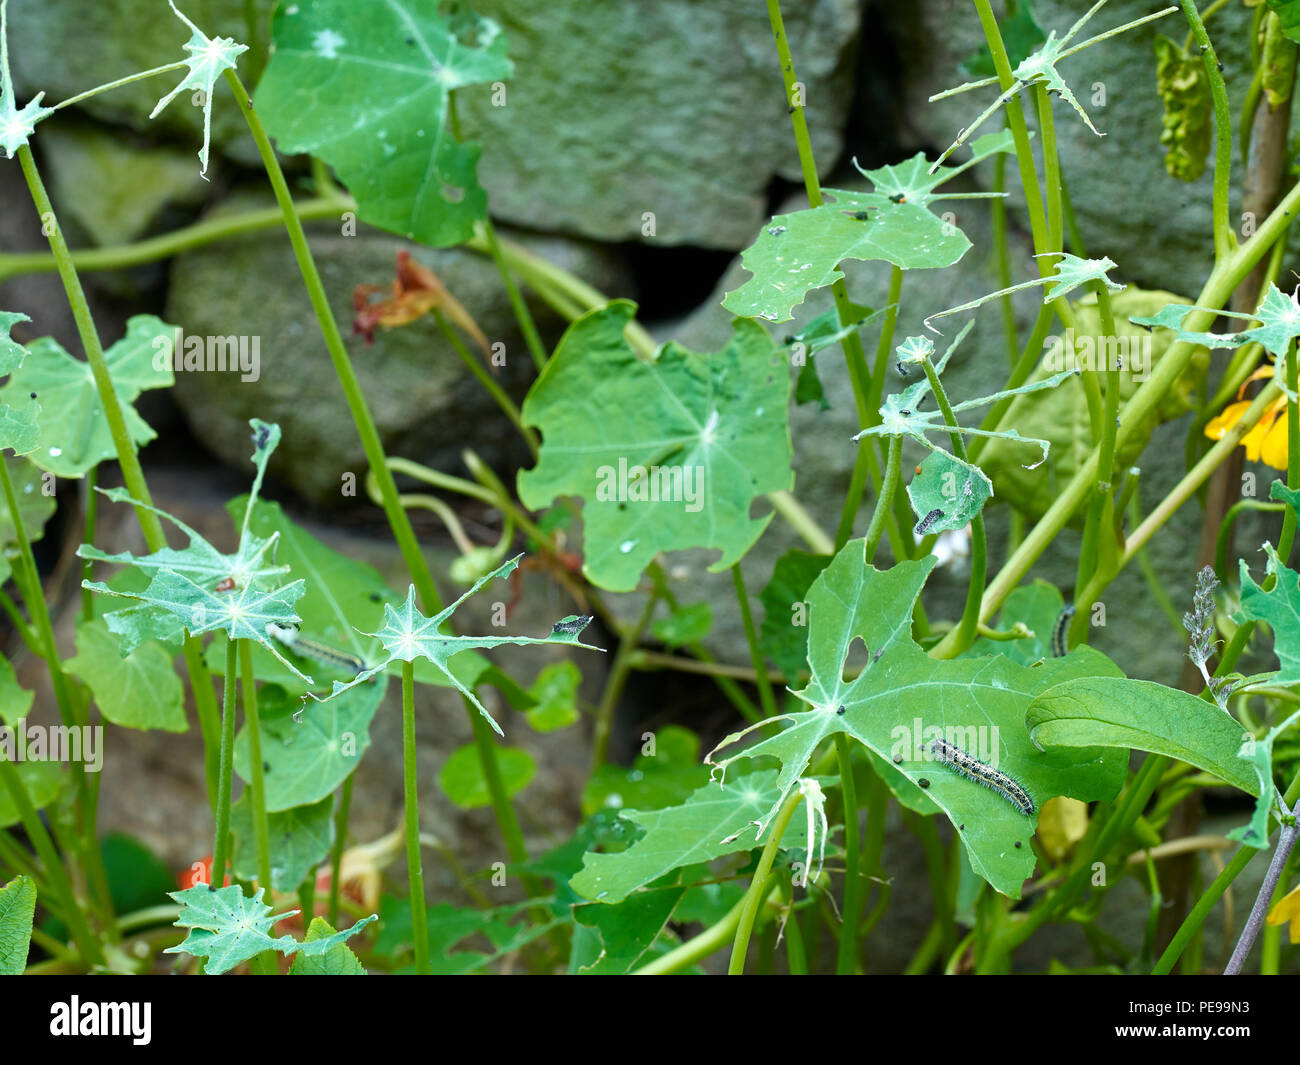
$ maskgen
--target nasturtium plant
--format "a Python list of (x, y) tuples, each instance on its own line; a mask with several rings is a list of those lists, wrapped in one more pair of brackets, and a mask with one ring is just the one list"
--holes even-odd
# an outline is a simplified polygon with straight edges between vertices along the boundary
[(0, 975), (21, 975), (26, 966), (37, 896), (35, 881), (25, 876), (19, 876), (0, 887)]
[(722, 305), (734, 313), (776, 321), (787, 321), (809, 292), (844, 278), (838, 264), (847, 259), (886, 261), (906, 270), (951, 267), (971, 246), (969, 239), (951, 222), (935, 213), (931, 205), (942, 201), (975, 198), (990, 194), (938, 192), (938, 187), (991, 154), (1011, 150), (1011, 135), (1003, 133), (981, 138), (973, 146), (972, 158), (961, 166), (930, 172), (923, 152), (902, 164), (861, 172), (873, 185), (871, 193), (824, 189), (831, 202), (773, 218), (742, 257), (743, 265), (755, 276), (725, 298)]
[(325, 956), (337, 945), (356, 935), (379, 916), (373, 915), (358, 921), (349, 928), (332, 935), (300, 942), (287, 935), (271, 936), (275, 924), (298, 911), (276, 914), (261, 901), (265, 889), (260, 889), (249, 899), (238, 886), (215, 888), (199, 885), (170, 895), (183, 907), (176, 924), (190, 930), (183, 944), (166, 949), (168, 953), (186, 953), (205, 959), (204, 971), (210, 975), (218, 975), (264, 951), (275, 951), (286, 955)]
[(309, 152), (333, 166), (356, 199), (363, 221), (437, 247), (463, 243), (486, 213), (486, 195), (476, 176), (479, 146), (458, 141), (451, 116), (452, 92), (470, 85), (498, 83), (512, 74), (505, 35), (497, 24), (459, 4), (443, 8), (407, 0), (395, 0), (379, 5), (359, 5), (349, 0), (300, 0), (277, 6), (274, 24), (274, 52), (257, 93), (257, 109), (283, 152)]
[(649, 361), (638, 360), (623, 334), (636, 309), (630, 301), (615, 301), (582, 317), (570, 327), (522, 405), (523, 420), (543, 432), (542, 448), (537, 466), (519, 473), (518, 488), (524, 505), (538, 509), (567, 494), (583, 500), (583, 573), (596, 585), (614, 591), (632, 590), (649, 562), (660, 552), (705, 546), (722, 552), (711, 570), (728, 568), (752, 546), (773, 516), (751, 517), (751, 507), (761, 494), (792, 487), (791, 448), (787, 418), (790, 389), (789, 364), (758, 323), (737, 318), (730, 342), (719, 352), (704, 356), (668, 343)]

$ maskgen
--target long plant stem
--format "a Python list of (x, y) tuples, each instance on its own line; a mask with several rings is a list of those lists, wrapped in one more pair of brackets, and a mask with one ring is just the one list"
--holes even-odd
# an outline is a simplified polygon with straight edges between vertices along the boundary
[(225, 678), (223, 698), (220, 759), (211, 882), (212, 886), (218, 888), (224, 884), (230, 851), (230, 812), (233, 781), (233, 754), (235, 737), (237, 670), (237, 644), (242, 641), (228, 639), (226, 649)]
[(414, 707), (414, 671), (413, 662), (403, 662), (402, 696), (404, 808), (409, 894), (413, 926), (413, 941), (416, 972), (421, 975), (431, 973), (421, 853), (419, 842), (419, 812)]
[(802, 794), (796, 789), (789, 796), (769, 827), (769, 838), (761, 854), (749, 888), (743, 900), (743, 906), (733, 943), (733, 948), (729, 965), (729, 975), (742, 975), (750, 937), (761, 905), (768, 892), (768, 883), (776, 853), (794, 810), (802, 798)]

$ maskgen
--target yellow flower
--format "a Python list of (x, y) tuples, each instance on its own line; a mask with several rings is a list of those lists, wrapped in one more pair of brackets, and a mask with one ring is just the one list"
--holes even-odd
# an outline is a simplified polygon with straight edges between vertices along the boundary
[[(1243, 438), (1241, 444), (1246, 448), (1247, 456), (1251, 461), (1261, 461), (1278, 470), (1286, 470), (1288, 463), (1288, 441), (1285, 415), (1286, 399), (1284, 395), (1273, 403)], [(1272, 377), (1272, 366), (1261, 368), (1251, 375), (1238, 392), (1238, 401), (1230, 404), (1216, 417), (1207, 424), (1204, 431), (1208, 439), (1221, 440), (1252, 404), (1240, 399), (1250, 381)]]
[(1277, 926), (1290, 921), (1290, 940), (1292, 944), (1300, 944), (1300, 887), (1298, 887), (1279, 900), (1267, 917), (1267, 924), (1271, 926)]

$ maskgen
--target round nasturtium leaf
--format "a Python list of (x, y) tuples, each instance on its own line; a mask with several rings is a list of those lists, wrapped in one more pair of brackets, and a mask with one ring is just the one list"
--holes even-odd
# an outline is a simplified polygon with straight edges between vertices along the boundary
[[(460, 748), (449, 757), (438, 775), (439, 786), (452, 802), (464, 810), (487, 806), (491, 803), (491, 797), (483, 775), (476, 747), (471, 744)], [(496, 751), (500, 772), (508, 797), (512, 797), (522, 791), (531, 781), (536, 771), (536, 763), (528, 752), (520, 748), (498, 747)]]

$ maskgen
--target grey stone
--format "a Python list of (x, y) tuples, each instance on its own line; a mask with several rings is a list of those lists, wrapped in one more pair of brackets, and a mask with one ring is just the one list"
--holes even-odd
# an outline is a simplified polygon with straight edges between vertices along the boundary
[[(192, 336), (256, 336), (260, 346), (260, 379), (248, 383), (232, 372), (178, 373), (174, 394), (200, 442), (233, 465), (247, 460), (247, 421), (254, 416), (283, 425), (284, 439), (270, 470), (313, 503), (340, 503), (344, 474), (355, 473), (358, 496), (366, 468), (364, 455), (286, 236), (278, 231), (224, 241), (179, 255), (173, 266), (165, 318)], [(373, 346), (357, 335), (345, 341), (383, 443), (390, 453), (463, 474), (461, 450), (473, 447), (487, 463), (503, 469), (527, 455), (517, 434), (442, 336), (431, 316), (399, 328), (377, 330)], [(416, 260), (430, 266), (473, 316), (488, 339), (505, 345), (506, 363), (500, 383), (518, 402), (535, 372), (492, 261), (484, 255), (460, 249), (434, 251), (417, 248), (390, 235), (363, 227), (353, 236), (342, 236), (338, 222), (310, 225), (312, 249), (333, 311), (345, 334), (354, 317), (353, 290), (360, 283), (386, 285), (394, 278), (397, 249), (408, 248)], [(626, 292), (630, 285), (613, 254), (593, 246), (557, 238), (527, 238), (526, 246), (608, 292)], [(545, 339), (555, 340), (564, 324), (543, 304), (529, 300)], [(261, 199), (240, 198), (222, 210), (265, 205)]]

